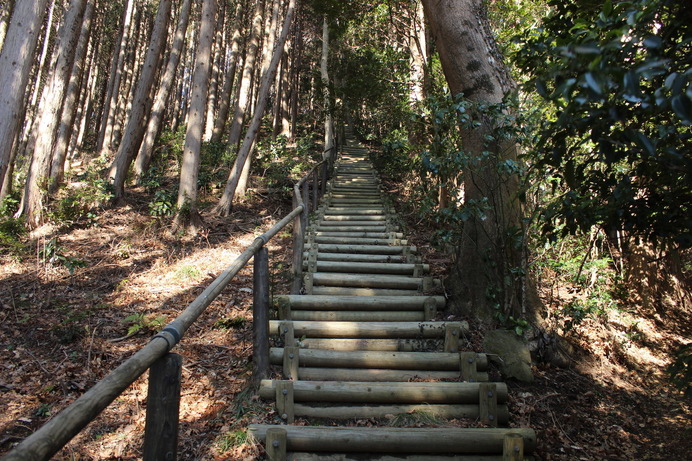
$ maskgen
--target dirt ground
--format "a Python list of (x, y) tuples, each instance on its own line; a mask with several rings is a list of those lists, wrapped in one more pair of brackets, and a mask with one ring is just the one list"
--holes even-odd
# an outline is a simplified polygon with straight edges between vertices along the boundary
[[(237, 206), (230, 217), (222, 220), (205, 215), (206, 229), (194, 239), (174, 234), (147, 213), (146, 202), (133, 195), (127, 207), (103, 212), (93, 225), (61, 230), (47, 227), (38, 230), (24, 256), (2, 255), (0, 273), (0, 456), (39, 427), (147, 342), (155, 331), (182, 311), (254, 238), (280, 219), (290, 208), (288, 201), (259, 193), (248, 204)], [(692, 425), (689, 401), (668, 384), (663, 368), (670, 362), (670, 344), (681, 337), (689, 339), (689, 331), (676, 331), (678, 323), (641, 318), (638, 337), (625, 337), (618, 320), (587, 323), (570, 338), (577, 350), (569, 369), (540, 364), (534, 366), (535, 383), (525, 384), (509, 381), (511, 426), (532, 426), (538, 433), (538, 458), (547, 460), (688, 460), (692, 451)], [(274, 410), (247, 391), (247, 382), (252, 370), (252, 272), (246, 267), (186, 335), (175, 351), (184, 357), (180, 429), (180, 460), (251, 460), (260, 457), (260, 450), (246, 441), (243, 429), (249, 422), (274, 420)], [(147, 392), (146, 373), (58, 454), (56, 460), (131, 460), (140, 458)], [(284, 292), (289, 279), (290, 234), (285, 231), (269, 244), (273, 292)], [(423, 229), (411, 236), (438, 275), (442, 275), (450, 260), (430, 247)], [(55, 236), (58, 244), (53, 258), (46, 261), (39, 255)], [(689, 319), (689, 312), (679, 312), (680, 319)], [(469, 342), (479, 345), (480, 334)]]

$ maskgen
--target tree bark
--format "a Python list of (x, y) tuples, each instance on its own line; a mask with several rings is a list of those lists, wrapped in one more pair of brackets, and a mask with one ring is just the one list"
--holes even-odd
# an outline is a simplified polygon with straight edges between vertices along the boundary
[(75, 119), (78, 107), (78, 101), (82, 85), (84, 69), (91, 29), (92, 20), (95, 7), (95, 0), (87, 0), (87, 2), (78, 43), (75, 52), (74, 62), (70, 74), (70, 78), (63, 107), (55, 144), (51, 158), (52, 158), (50, 172), (49, 193), (55, 193), (62, 182), (64, 174), (64, 167), (70, 141), (73, 131)]
[(129, 167), (140, 147), (145, 131), (145, 118), (151, 102), (149, 96), (156, 75), (166, 36), (172, 3), (171, 0), (161, 0), (159, 5), (149, 46), (144, 62), (143, 69), (137, 84), (134, 100), (123, 138), (110, 170), (110, 174), (114, 188), (114, 198), (117, 202), (124, 198), (124, 186)]
[(190, 231), (196, 232), (201, 224), (201, 219), (198, 212), (197, 205), (198, 190), (197, 186), (201, 147), (209, 83), (209, 78), (212, 55), (211, 56), (215, 20), (218, 7), (217, 0), (204, 0), (202, 8), (202, 14), (193, 80), (190, 110), (188, 118), (188, 125), (183, 153), (179, 190), (177, 204), (178, 210), (175, 220), (177, 228), (188, 227)]
[(175, 81), (175, 75), (179, 65), (185, 39), (185, 34), (188, 26), (191, 8), (191, 0), (184, 0), (182, 6), (168, 62), (155, 97), (149, 120), (147, 124), (146, 133), (140, 147), (139, 152), (134, 167), (134, 172), (137, 182), (140, 183), (150, 164), (154, 143), (160, 128), (172, 88)]
[(18, 215), (25, 215), (27, 224), (33, 228), (43, 223), (44, 217), (44, 203), (49, 184), (51, 161), (51, 157), (55, 143), (57, 127), (61, 118), (62, 109), (74, 59), (76, 46), (81, 30), (81, 26), (86, 6), (86, 0), (72, 0), (65, 15), (54, 51), (48, 79), (40, 100), (36, 123), (33, 130), (34, 150)]
[(295, 0), (290, 0), (287, 9), (280, 37), (273, 53), (272, 59), (266, 73), (262, 77), (261, 85), (258, 92), (258, 98), (254, 114), (245, 136), (236, 161), (230, 175), (224, 192), (219, 202), (215, 208), (215, 212), (223, 216), (227, 216), (230, 212), (238, 183), (243, 166), (253, 147), (266, 107), (270, 87), (273, 81), (279, 61), (282, 56), (284, 47), (291, 25), (295, 11)]
[[(465, 205), (471, 209), (480, 208), (464, 225), (458, 258), (459, 291), (462, 306), (478, 317), (491, 318), (494, 313), (519, 317), (525, 314), (521, 296), (523, 280), (513, 275), (521, 272), (523, 248), (518, 248), (511, 237), (521, 230), (521, 208), (517, 197), (518, 181), (516, 177), (503, 177), (498, 170), (499, 163), (508, 160), (515, 161), (517, 156), (515, 139), (498, 139), (488, 142), (500, 127), (499, 122), (482, 113), (474, 113), (479, 126), (472, 128), (460, 126), (465, 153), (470, 156), (469, 167), (464, 173)], [(515, 86), (498, 50), (491, 32), (483, 0), (423, 0), (426, 15), (436, 42), (445, 76), (453, 96), (461, 94), (472, 103), (499, 104)]]
[(0, 11), (0, 51), (3, 45), (10, 19), (14, 6), (14, 0), (9, 0), (4, 2)]
[(116, 49), (110, 74), (109, 86), (106, 98), (97, 146), (97, 151), (101, 152), (105, 149), (109, 149), (112, 132), (116, 114), (118, 98), (125, 61), (126, 51), (131, 29), (131, 24), (134, 11), (135, 0), (128, 0), (126, 7), (121, 38)]
[(239, 59), (239, 51), (240, 47), (243, 10), (242, 4), (238, 3), (235, 16), (234, 31), (231, 41), (231, 47), (229, 59), (230, 64), (220, 97), (218, 114), (215, 120), (214, 126), (211, 138), (211, 142), (220, 142), (226, 127), (229, 112), (231, 96), (235, 79), (236, 70)]
[(39, 0), (34, 2), (21, 1), (15, 5), (0, 56), (0, 105), (3, 109), (0, 113), (0, 185), (3, 181), (9, 164), (12, 147), (22, 122), (20, 115), (24, 110), (24, 90), (29, 80), (31, 67), (33, 63), (32, 54), (36, 48), (41, 23), (46, 12), (47, 0)]
[(323, 89), (323, 98), (325, 122), (324, 123), (324, 154), (325, 160), (334, 144), (334, 127), (330, 89), (330, 82), (328, 68), (329, 46), (329, 25), (327, 17), (324, 15), (323, 22), (322, 49), (321, 57), (320, 72)]

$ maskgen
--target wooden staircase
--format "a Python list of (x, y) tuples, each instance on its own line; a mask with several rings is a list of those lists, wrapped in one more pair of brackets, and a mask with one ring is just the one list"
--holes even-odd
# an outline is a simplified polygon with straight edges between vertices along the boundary
[[(251, 436), (264, 443), (269, 460), (452, 460), (522, 460), (535, 449), (536, 437), (533, 429), (509, 428), (508, 391), (504, 383), (488, 383), (486, 355), (460, 350), (460, 339), (468, 329), (466, 322), (436, 322), (437, 312), (445, 308), (445, 297), (426, 294), (438, 285), (398, 227), (396, 214), (383, 204), (378, 180), (364, 147), (343, 147), (343, 153), (322, 205), (312, 218), (304, 248), (304, 294), (275, 296), (280, 319), (269, 321), (276, 347), (270, 348), (270, 363), (283, 367), (284, 380), (262, 380), (259, 391), (261, 398), (274, 400), (282, 425), (250, 425)], [(309, 426), (292, 425), (296, 418), (320, 421), (323, 425)], [(374, 428), (355, 425), (355, 420), (381, 423)], [(445, 423), (450, 420), (465, 420), (464, 429)], [(407, 418), (411, 427), (390, 427)]]

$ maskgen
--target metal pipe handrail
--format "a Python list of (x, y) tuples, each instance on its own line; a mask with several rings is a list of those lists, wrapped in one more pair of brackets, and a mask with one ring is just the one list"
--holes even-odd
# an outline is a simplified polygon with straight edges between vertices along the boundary
[[(178, 344), (189, 328), (256, 253), (293, 220), (306, 224), (310, 205), (305, 203), (301, 189), (308, 180), (315, 177), (314, 171), (326, 163), (333, 164), (328, 158), (315, 165), (303, 178), (294, 184), (294, 209), (267, 231), (258, 237), (180, 314), (131, 357), (112, 371), (66, 408), (28, 437), (2, 458), (2, 461), (29, 460), (47, 460), (58, 451), (94, 419), (128, 387), (148, 369)], [(296, 237), (300, 244), (294, 247), (294, 252), (302, 247), (305, 225), (300, 225)], [(302, 271), (302, 254), (299, 269), (298, 276)], [(313, 188), (317, 188), (318, 184), (313, 184)]]

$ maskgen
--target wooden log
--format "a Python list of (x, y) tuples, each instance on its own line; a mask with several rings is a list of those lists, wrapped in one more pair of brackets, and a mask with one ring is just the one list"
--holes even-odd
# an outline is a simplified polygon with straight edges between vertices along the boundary
[[(436, 405), (420, 404), (382, 405), (337, 405), (329, 406), (321, 405), (295, 404), (295, 415), (301, 417), (336, 419), (353, 419), (384, 418), (390, 416), (420, 412), (433, 417), (443, 419), (478, 419), (480, 414), (480, 405), (450, 405), (440, 404)], [(506, 405), (500, 405), (497, 410), (501, 425), (506, 425), (509, 420), (509, 412)]]
[[(319, 235), (319, 231), (318, 234), (314, 236), (314, 241), (319, 244), (346, 245), (389, 245), (400, 246), (408, 244), (408, 240), (403, 239), (393, 239), (388, 237), (384, 238), (373, 238), (351, 237), (332, 237)], [(384, 227), (378, 230), (384, 232), (388, 229)]]
[[(382, 455), (368, 455), (367, 460), (370, 461), (503, 461), (502, 455), (432, 455), (428, 454), (424, 455), (409, 455), (399, 454), (394, 456)], [(287, 455), (287, 461), (363, 461), (363, 456), (360, 454), (336, 453), (316, 453), (292, 452)], [(526, 461), (535, 461), (535, 457), (530, 456), (522, 458)]]
[(337, 253), (328, 253), (320, 252), (317, 256), (317, 260), (322, 261), (360, 262), (398, 263), (411, 263), (417, 258), (410, 255), (407, 256), (402, 254), (398, 255), (357, 254)]
[(369, 208), (354, 207), (352, 208), (346, 207), (330, 207), (325, 210), (325, 216), (332, 215), (382, 215), (386, 214), (386, 209), (382, 206), (377, 207)]
[[(319, 246), (319, 251), (326, 253), (340, 253), (357, 254), (361, 253), (370, 254), (378, 254), (389, 255), (406, 254), (407, 251), (411, 253), (416, 253), (417, 250), (415, 246), (400, 246), (378, 245), (338, 245), (324, 244)], [(311, 246), (309, 245), (305, 245), (305, 250), (309, 251)]]
[(404, 233), (370, 232), (365, 231), (361, 232), (351, 232), (347, 230), (335, 229), (334, 230), (324, 231), (317, 231), (315, 236), (322, 237), (339, 237), (364, 238), (385, 239), (390, 240), (399, 239), (399, 240), (403, 239)]
[[(478, 405), (481, 399), (481, 389), (492, 384), (485, 383), (435, 382), (379, 382), (367, 383), (348, 381), (292, 381), (294, 402), (366, 403), (416, 403), (425, 402), (429, 404), (473, 404)], [(259, 394), (262, 398), (271, 399), (275, 397), (277, 389), (281, 388), (286, 381), (266, 380), (260, 381)], [(508, 389), (506, 383), (492, 383), (495, 387), (497, 401), (501, 404), (507, 402), (508, 396)]]
[[(379, 274), (402, 275), (408, 275), (413, 276), (417, 265), (404, 263), (380, 263), (358, 262), (342, 262), (322, 261), (316, 260), (316, 268), (318, 272), (331, 272), (352, 273)], [(423, 271), (429, 272), (429, 265), (422, 265)], [(303, 265), (304, 271), (308, 266), (308, 261), (304, 261)]]
[(340, 296), (344, 295), (351, 296), (412, 296), (421, 293), (417, 290), (399, 290), (395, 289), (373, 288), (338, 287), (318, 286), (313, 288), (309, 294), (320, 295), (327, 295)]
[(314, 311), (292, 310), (292, 319), (306, 321), (399, 321), (421, 321), (426, 320), (423, 311)]
[(337, 273), (326, 273), (318, 272), (313, 275), (313, 285), (344, 287), (373, 288), (382, 288), (412, 290), (422, 289), (423, 279), (410, 277), (389, 275), (369, 275), (365, 276), (361, 275)]
[(502, 418), (500, 414), (501, 411), (498, 405), (498, 393), (496, 383), (482, 383), (479, 387), (479, 419), (484, 423), (496, 427), (500, 424), (504, 425), (506, 422)]
[[(333, 231), (338, 228), (340, 231), (357, 232), (375, 232), (386, 233), (390, 231), (386, 224), (375, 224), (368, 226), (358, 226), (354, 225), (334, 227), (336, 226), (326, 226), (321, 223), (318, 223), (310, 229), (316, 232), (329, 231)], [(376, 243), (369, 243), (364, 243), (345, 243), (342, 245), (376, 245)], [(319, 237), (322, 241), (319, 243), (332, 244), (342, 244), (327, 241), (323, 241), (331, 237)], [(380, 244), (381, 245), (390, 245), (388, 243)]]
[[(328, 338), (302, 338), (299, 342), (295, 343), (298, 347), (309, 349), (350, 350), (361, 350), (402, 351), (406, 351), (410, 352), (417, 351), (421, 352), (435, 350), (439, 350), (443, 344), (442, 340), (436, 339), (350, 339)], [(290, 344), (285, 341), (284, 344)]]
[[(424, 454), (433, 453), (503, 454), (504, 437), (509, 433), (517, 433), (523, 438), (526, 452), (531, 454), (536, 446), (536, 434), (532, 429), (524, 428), (501, 429), (495, 428), (480, 428), (476, 429), (458, 428), (428, 428), (346, 427), (296, 426), (286, 426), (289, 451), (342, 452), (403, 453), (409, 454), (418, 453)], [(253, 424), (248, 427), (249, 434), (256, 440), (265, 441), (266, 431), (274, 426)]]
[(285, 377), (291, 380), (298, 380), (299, 378), (298, 372), (300, 360), (299, 353), (299, 348), (293, 346), (289, 346), (281, 349), (277, 348), (270, 348), (270, 361), (277, 357), (272, 355), (272, 352), (276, 353), (279, 349), (280, 353), (279, 360), (273, 361), (271, 362), (275, 364), (283, 364), (283, 373)]
[[(445, 322), (441, 321), (433, 322), (342, 322), (320, 321), (292, 321), (296, 337), (323, 338), (365, 338), (378, 339), (394, 338), (398, 339), (405, 338), (444, 338), (446, 325), (457, 325), (465, 331), (468, 331), (468, 322)], [(279, 328), (281, 321), (270, 320), (270, 333), (279, 335)]]
[(181, 378), (182, 366), (182, 358), (179, 354), (169, 353), (154, 363), (150, 369), (143, 453), (143, 459), (147, 461), (164, 461), (177, 459), (178, 428)]
[[(400, 296), (380, 297), (338, 296), (325, 296), (285, 295), (275, 296), (275, 302), (278, 304), (285, 302), (295, 309), (306, 310), (378, 310), (382, 311), (391, 310), (422, 310), (426, 300), (432, 299), (439, 309), (444, 308), (446, 302), (444, 296), (414, 296), (404, 297)], [(464, 326), (464, 322), (458, 322), (448, 324), (460, 327)]]
[[(450, 370), (459, 370), (460, 364), (459, 354), (440, 352), (415, 352), (381, 351), (337, 351), (314, 349), (301, 349), (299, 365), (309, 367), (360, 368), (404, 369), (435, 370), (439, 371)], [(285, 354), (284, 348), (270, 348), (270, 362), (278, 365), (282, 364), (286, 355), (297, 354), (297, 348), (285, 348), (291, 350)], [(476, 363), (479, 369), (483, 370), (487, 369), (487, 359), (485, 354), (477, 354)]]
[(285, 428), (276, 427), (268, 428), (266, 432), (266, 439), (265, 443), (267, 455), (269, 461), (285, 461), (287, 458), (287, 434)]
[(253, 360), (254, 366), (253, 381), (258, 381), (267, 377), (269, 372), (269, 270), (269, 263), (268, 250), (265, 246), (257, 251), (254, 257), (253, 284)]
[(503, 461), (524, 461), (524, 439), (521, 434), (513, 433), (505, 435), (504, 439), (503, 450)]
[[(358, 369), (350, 368), (324, 368), (302, 367), (299, 370), (299, 379), (304, 380), (329, 380), (373, 382), (390, 381), (431, 380), (454, 379), (458, 380), (460, 376), (458, 371), (435, 371), (413, 370)], [(475, 381), (482, 382), (488, 381), (488, 374), (479, 372)]]
[(353, 220), (345, 222), (341, 221), (337, 221), (321, 220), (318, 224), (318, 228), (330, 229), (337, 228), (345, 229), (354, 228), (376, 228), (384, 226), (386, 224), (380, 220), (375, 221), (365, 220)]
[(289, 424), (293, 424), (295, 420), (294, 385), (293, 386), (294, 381), (277, 381), (273, 390), (278, 414), (280, 418)]

